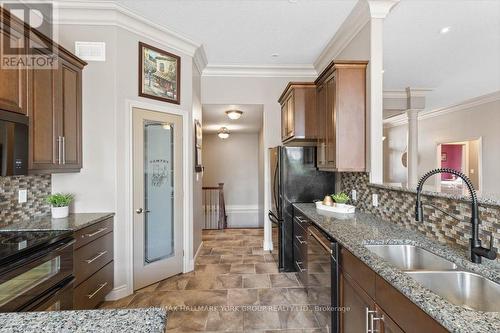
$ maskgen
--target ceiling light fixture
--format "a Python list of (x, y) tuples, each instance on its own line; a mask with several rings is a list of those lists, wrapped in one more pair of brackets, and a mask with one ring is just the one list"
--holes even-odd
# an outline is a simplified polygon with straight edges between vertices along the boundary
[(243, 112), (239, 110), (229, 110), (225, 112), (228, 117), (233, 120), (237, 120), (238, 119), (242, 116)]
[(448, 33), (449, 31), (450, 33), (451, 27), (449, 26), (445, 26), (447, 27), (443, 27), (440, 31), (441, 35), (442, 33), (443, 35)]
[(227, 128), (225, 127), (221, 127), (218, 132), (218, 137), (222, 139), (226, 139), (228, 138), (230, 134)]

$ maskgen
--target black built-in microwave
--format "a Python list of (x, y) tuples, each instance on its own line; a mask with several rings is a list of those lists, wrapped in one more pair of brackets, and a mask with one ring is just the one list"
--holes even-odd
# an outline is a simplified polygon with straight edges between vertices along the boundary
[(6, 176), (23, 175), (27, 174), (28, 168), (28, 117), (24, 115), (6, 111), (0, 110), (0, 176)]

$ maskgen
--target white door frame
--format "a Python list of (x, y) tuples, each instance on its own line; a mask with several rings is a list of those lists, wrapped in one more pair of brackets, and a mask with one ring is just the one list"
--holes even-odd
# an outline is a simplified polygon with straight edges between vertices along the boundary
[(184, 253), (183, 262), (183, 273), (193, 270), (193, 260), (191, 257), (191, 250), (193, 242), (192, 223), (192, 198), (190, 194), (192, 186), (191, 170), (189, 156), (190, 133), (189, 128), (190, 118), (187, 111), (170, 107), (160, 106), (156, 104), (143, 102), (134, 100), (126, 100), (126, 109), (127, 113), (126, 120), (126, 129), (125, 138), (128, 148), (127, 167), (126, 188), (128, 192), (126, 203), (126, 214), (125, 233), (130, 245), (127, 251), (127, 264), (128, 269), (127, 276), (128, 294), (133, 294), (133, 249), (133, 220), (134, 215), (133, 208), (133, 148), (132, 121), (133, 109), (137, 108), (159, 112), (172, 114), (181, 116), (183, 124), (183, 136), (182, 140), (183, 154), (183, 191), (182, 195), (183, 201), (183, 226), (182, 230), (183, 234), (183, 249)]

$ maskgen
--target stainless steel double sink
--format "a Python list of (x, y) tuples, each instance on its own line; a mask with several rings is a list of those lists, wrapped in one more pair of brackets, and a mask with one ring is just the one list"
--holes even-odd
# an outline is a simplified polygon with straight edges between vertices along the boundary
[(411, 245), (365, 245), (366, 248), (383, 259), (402, 270), (428, 289), (447, 300), (453, 304), (478, 311), (491, 312), (500, 312), (500, 285), (477, 274), (463, 270), (454, 263), (446, 259), (432, 253), (420, 247)]

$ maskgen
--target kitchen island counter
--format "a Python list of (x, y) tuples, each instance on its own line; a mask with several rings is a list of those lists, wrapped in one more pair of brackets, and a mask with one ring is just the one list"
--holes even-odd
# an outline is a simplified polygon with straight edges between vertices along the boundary
[(500, 266), (498, 261), (483, 260), (483, 264), (473, 264), (469, 260), (465, 249), (442, 244), (425, 236), (418, 232), (384, 220), (373, 215), (361, 212), (342, 216), (337, 214), (319, 212), (313, 204), (305, 204), (294, 204), (295, 208), (326, 233), (338, 241), (341, 245), (375, 272), (435, 320), (451, 332), (462, 332), (466, 333), (475, 332), (481, 333), (500, 332), (500, 312), (481, 312), (452, 304), (423, 286), (404, 272), (368, 250), (364, 245), (375, 244), (405, 244), (417, 246), (425, 249), (449, 260), (468, 271), (477, 273), (500, 284)]
[(0, 313), (0, 333), (64, 333), (68, 332), (89, 333), (127, 332), (148, 333), (161, 333), (165, 332), (166, 323), (167, 317), (165, 309), (159, 308), (139, 308), (135, 309), (86, 310), (78, 311), (31, 312), (13, 313)]

